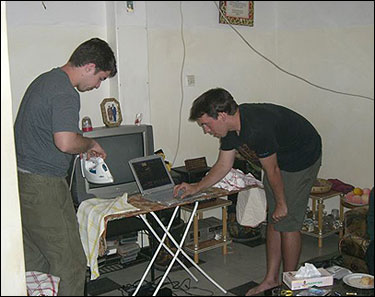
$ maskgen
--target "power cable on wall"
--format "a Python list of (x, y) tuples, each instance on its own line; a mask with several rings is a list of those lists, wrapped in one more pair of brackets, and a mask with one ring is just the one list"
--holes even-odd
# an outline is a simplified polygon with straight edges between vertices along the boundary
[[(373, 101), (375, 99), (370, 97), (361, 95), (348, 93), (334, 90), (317, 85), (302, 77), (285, 70), (253, 47), (242, 35), (228, 20), (219, 7), (217, 3), (213, 1), (219, 12), (226, 21), (229, 26), (234, 30), (245, 43), (251, 49), (257, 54), (270, 63), (279, 70), (287, 74), (303, 81), (317, 88), (339, 94), (358, 97), (366, 99)], [(184, 99), (183, 77), (184, 63), (185, 65), (186, 47), (184, 38), (183, 27), (183, 22), (182, 1), (180, 1), (180, 9), (181, 23), (180, 30), (183, 47), (183, 56), (180, 74), (181, 102), (180, 100), (179, 118), (178, 131), (176, 151), (172, 162), (172, 166), (174, 165), (177, 157), (180, 145), (181, 131), (181, 120), (183, 103)]]
[(358, 97), (374, 101), (374, 98), (369, 97), (361, 95), (348, 93), (334, 90), (332, 89), (326, 88), (313, 83), (306, 79), (290, 72), (285, 70), (279, 66), (271, 60), (265, 56), (253, 47), (240, 33), (228, 20), (224, 14), (220, 9), (216, 1), (213, 1), (218, 10), (221, 15), (226, 21), (227, 23), (240, 37), (254, 52), (270, 63), (275, 67), (281, 71), (287, 74), (303, 81), (317, 88), (339, 94)]
[(181, 126), (182, 110), (184, 98), (183, 77), (184, 64), (185, 64), (186, 49), (183, 31), (183, 18), (182, 5), (182, 1), (180, 1), (180, 9), (181, 23), (180, 30), (183, 48), (183, 56), (180, 74), (180, 78), (181, 98), (179, 112), (179, 121), (178, 128), (177, 145), (175, 155), (172, 162), (172, 166), (174, 165), (177, 157), (180, 145), (181, 131)]

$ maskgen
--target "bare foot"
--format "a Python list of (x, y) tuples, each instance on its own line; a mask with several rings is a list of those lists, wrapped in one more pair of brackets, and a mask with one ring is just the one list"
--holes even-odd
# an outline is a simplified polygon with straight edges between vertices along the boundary
[(256, 295), (264, 291), (277, 286), (280, 284), (276, 281), (265, 281), (265, 279), (262, 283), (255, 287), (250, 289), (246, 294), (246, 296), (251, 296)]

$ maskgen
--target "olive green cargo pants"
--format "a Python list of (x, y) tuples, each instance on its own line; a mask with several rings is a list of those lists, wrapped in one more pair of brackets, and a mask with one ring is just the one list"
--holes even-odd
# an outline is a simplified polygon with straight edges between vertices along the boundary
[(26, 271), (37, 271), (47, 273), (60, 277), (60, 282), (58, 291), (58, 295), (63, 296), (84, 296), (84, 291), (87, 262), (82, 245), (79, 233), (79, 229), (75, 211), (68, 186), (65, 178), (59, 177), (54, 177), (18, 172), (23, 236), (25, 261)]

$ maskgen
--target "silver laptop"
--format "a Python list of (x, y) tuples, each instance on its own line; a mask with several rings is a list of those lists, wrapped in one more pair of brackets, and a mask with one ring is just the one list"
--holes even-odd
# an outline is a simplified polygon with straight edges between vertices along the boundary
[(165, 165), (163, 158), (159, 155), (154, 155), (137, 158), (130, 160), (129, 164), (141, 194), (144, 199), (166, 205), (168, 206), (180, 203), (182, 201), (188, 201), (206, 195), (202, 193), (186, 197), (187, 199), (178, 198), (173, 196), (173, 191), (175, 184), (170, 174)]

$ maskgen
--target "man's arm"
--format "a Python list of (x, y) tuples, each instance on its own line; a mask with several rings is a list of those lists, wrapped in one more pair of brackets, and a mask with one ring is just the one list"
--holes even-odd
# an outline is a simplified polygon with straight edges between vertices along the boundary
[(226, 151), (220, 150), (219, 156), (216, 162), (207, 175), (199, 182), (195, 184), (182, 183), (182, 184), (176, 186), (174, 192), (176, 196), (179, 190), (185, 191), (181, 196), (183, 198), (188, 195), (194, 194), (201, 190), (205, 189), (215, 184), (225, 177), (232, 167), (234, 162), (235, 156), (235, 150)]
[(63, 152), (71, 154), (76, 154), (86, 152), (89, 154), (89, 157), (94, 156), (99, 156), (104, 159), (106, 158), (106, 154), (102, 147), (93, 139), (85, 137), (77, 133), (73, 132), (67, 132), (58, 132), (54, 133), (54, 141), (57, 148)]
[(280, 169), (277, 162), (277, 155), (276, 153), (268, 157), (259, 159), (270, 183), (276, 202), (276, 206), (275, 210), (272, 215), (272, 219), (276, 222), (280, 221), (282, 219), (286, 216), (288, 211), (285, 196), (284, 189), (284, 185), (281, 174)]

